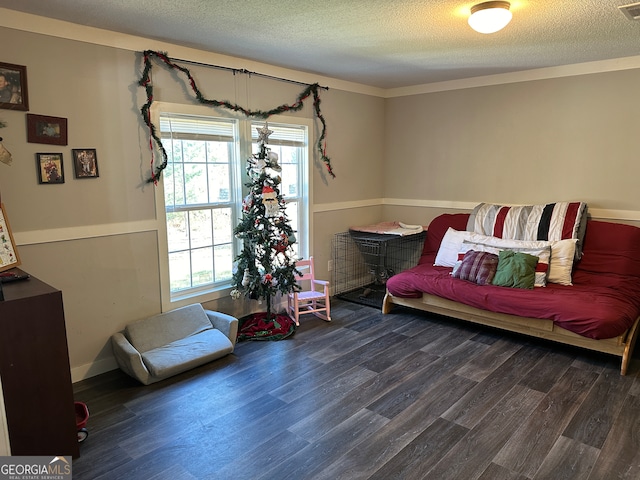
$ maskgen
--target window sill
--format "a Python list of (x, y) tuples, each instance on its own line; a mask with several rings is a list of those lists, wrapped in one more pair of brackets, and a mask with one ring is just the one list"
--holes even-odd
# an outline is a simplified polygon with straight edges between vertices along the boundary
[(165, 311), (196, 303), (204, 303), (218, 299), (230, 295), (231, 287), (230, 283), (222, 286), (212, 287), (205, 290), (192, 291), (188, 292), (172, 294), (169, 301), (169, 305), (164, 306), (163, 311)]

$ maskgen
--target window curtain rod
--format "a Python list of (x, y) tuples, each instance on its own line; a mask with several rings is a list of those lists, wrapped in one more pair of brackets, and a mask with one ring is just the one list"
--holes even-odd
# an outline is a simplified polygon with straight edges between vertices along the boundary
[[(312, 84), (297, 81), (276, 76), (255, 72), (245, 69), (239, 69), (231, 67), (205, 63), (196, 61), (174, 58), (168, 57), (172, 61), (185, 63), (193, 65), (224, 70), (233, 72), (234, 76), (237, 73), (245, 74), (251, 76), (252, 75), (299, 85), (308, 86)], [(330, 87), (318, 85), (320, 89), (329, 90)]]
[[(206, 98), (199, 89), (195, 79), (191, 74), (187, 67), (175, 64), (173, 60), (166, 53), (149, 50), (143, 52), (144, 69), (138, 82), (139, 86), (145, 89), (147, 100), (140, 110), (143, 119), (149, 130), (149, 145), (151, 152), (151, 176), (147, 181), (156, 183), (159, 176), (168, 164), (168, 155), (157, 132), (156, 128), (151, 119), (151, 108), (154, 101), (153, 84), (151, 77), (152, 65), (152, 59), (156, 58), (169, 68), (180, 71), (185, 75), (197, 101), (201, 104), (216, 107), (222, 107), (236, 112), (240, 112), (249, 117), (267, 119), (271, 116), (291, 111), (298, 111), (302, 109), (307, 98), (313, 97), (313, 109), (316, 117), (322, 124), (321, 132), (317, 141), (317, 148), (321, 160), (325, 165), (330, 176), (335, 178), (330, 159), (326, 154), (326, 140), (327, 128), (326, 121), (320, 109), (319, 89), (329, 89), (318, 84), (306, 84), (276, 77), (269, 77), (279, 80), (305, 85), (305, 89), (299, 94), (295, 102), (288, 104), (282, 104), (266, 111), (260, 110), (250, 110), (232, 102)], [(162, 155), (162, 161), (159, 166), (154, 166), (154, 151), (153, 144), (154, 140)], [(215, 68), (222, 68), (234, 72), (240, 70), (201, 63), (203, 65)], [(255, 75), (268, 76), (262, 74)]]

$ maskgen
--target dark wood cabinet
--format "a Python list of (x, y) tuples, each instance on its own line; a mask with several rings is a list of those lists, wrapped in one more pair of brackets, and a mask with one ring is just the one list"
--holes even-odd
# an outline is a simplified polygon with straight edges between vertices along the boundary
[(59, 455), (79, 456), (74, 402), (70, 371), (63, 305), (62, 292), (32, 276), (30, 279), (3, 284), (4, 301), (0, 301), (0, 370), (11, 452), (12, 456), (41, 455)]

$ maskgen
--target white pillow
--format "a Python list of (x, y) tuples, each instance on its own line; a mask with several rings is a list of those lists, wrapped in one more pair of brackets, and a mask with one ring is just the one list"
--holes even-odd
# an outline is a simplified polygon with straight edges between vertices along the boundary
[(450, 227), (449, 227), (442, 240), (434, 263), (435, 266), (454, 267), (458, 259), (458, 253), (465, 239), (468, 239), (472, 232), (464, 231), (458, 231)]
[(572, 271), (575, 253), (576, 249), (577, 239), (565, 239), (567, 240), (551, 241), (551, 257), (549, 273), (547, 281), (564, 285), (572, 285)]

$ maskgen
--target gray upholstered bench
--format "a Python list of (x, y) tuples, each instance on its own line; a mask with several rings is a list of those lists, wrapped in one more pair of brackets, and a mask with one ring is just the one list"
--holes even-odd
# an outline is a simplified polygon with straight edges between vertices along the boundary
[(238, 320), (234, 317), (222, 313), (206, 310), (199, 304), (194, 304), (132, 323), (123, 330), (112, 335), (112, 346), (118, 364), (123, 371), (146, 385), (156, 382), (219, 358), (233, 352), (237, 334)]

